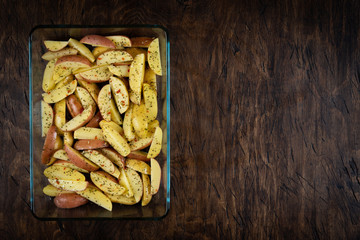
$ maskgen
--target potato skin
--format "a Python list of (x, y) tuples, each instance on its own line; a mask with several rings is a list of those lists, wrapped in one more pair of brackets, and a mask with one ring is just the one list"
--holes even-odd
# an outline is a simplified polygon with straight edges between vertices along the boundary
[(88, 201), (87, 199), (75, 193), (64, 193), (60, 194), (54, 198), (54, 203), (58, 208), (67, 209), (75, 208), (83, 205), (87, 203)]
[(66, 104), (68, 109), (71, 116), (74, 117), (81, 113), (84, 109), (80, 102), (75, 95), (71, 95), (66, 98)]
[(54, 125), (52, 125), (49, 129), (45, 140), (42, 153), (41, 158), (43, 164), (48, 164), (53, 154), (55, 153), (56, 149), (55, 142), (56, 144), (57, 135), (56, 126)]
[(83, 150), (96, 149), (101, 148), (110, 147), (110, 146), (106, 141), (95, 139), (79, 139), (74, 145), (74, 149), (79, 150)]

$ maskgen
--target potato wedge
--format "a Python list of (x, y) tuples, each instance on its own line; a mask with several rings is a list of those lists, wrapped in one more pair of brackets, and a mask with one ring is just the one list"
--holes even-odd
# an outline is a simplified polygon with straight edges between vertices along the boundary
[(102, 131), (100, 128), (83, 127), (76, 129), (74, 132), (74, 138), (77, 139), (92, 139), (105, 140), (105, 138), (103, 136)]
[(48, 164), (50, 161), (52, 156), (55, 152), (57, 150), (56, 147), (56, 140), (58, 135), (56, 130), (56, 126), (52, 125), (49, 129), (46, 136), (42, 152), (41, 156), (41, 160), (43, 164)]
[(83, 112), (78, 115), (63, 125), (60, 129), (63, 131), (73, 131), (83, 126), (91, 120), (95, 113), (95, 107), (94, 107), (91, 105), (86, 108), (85, 108)]
[(70, 161), (65, 150), (61, 149), (60, 149), (56, 151), (53, 155), (54, 158), (63, 160), (68, 161)]
[(64, 144), (66, 144), (70, 146), (72, 146), (74, 142), (73, 133), (74, 132), (63, 132), (64, 138)]
[(106, 122), (108, 121), (102, 120), (99, 124), (101, 128), (106, 125), (107, 126), (111, 127), (112, 128), (117, 132), (120, 133), (121, 136), (125, 137), (124, 134), (124, 130), (119, 125), (112, 121)]
[(63, 135), (63, 131), (61, 131), (60, 127), (64, 125), (66, 122), (66, 100), (64, 99), (54, 104), (54, 112), (55, 114), (54, 119), (54, 123), (55, 125), (58, 129), (60, 135)]
[(94, 56), (96, 58), (103, 53), (109, 50), (109, 48), (105, 47), (95, 47), (92, 52), (92, 53)]
[(128, 37), (119, 35), (115, 35), (117, 36), (106, 36), (106, 38), (112, 41), (115, 45), (117, 49), (123, 49), (125, 47), (131, 47), (131, 41)]
[(132, 116), (132, 125), (137, 135), (141, 138), (143, 138), (147, 137), (148, 133), (148, 120), (147, 115), (148, 113), (145, 105), (144, 102), (141, 102), (140, 105), (136, 105), (136, 103), (133, 107)]
[(152, 141), (153, 141), (153, 137), (141, 138), (136, 137), (129, 143), (131, 151), (141, 150), (151, 145)]
[(102, 153), (100, 154), (102, 154), (109, 159), (115, 164), (121, 168), (124, 168), (125, 164), (125, 158), (118, 153), (118, 152), (111, 148), (103, 148), (98, 150)]
[(134, 170), (130, 168), (126, 168), (128, 169), (125, 169), (126, 176), (128, 177), (130, 185), (133, 191), (134, 195), (135, 201), (138, 202), (140, 201), (143, 195), (143, 186), (141, 178), (138, 173)]
[(104, 194), (95, 186), (91, 184), (89, 184), (85, 190), (77, 192), (77, 194), (78, 194), (92, 202), (104, 208), (109, 211), (112, 211), (112, 203), (110, 199)]
[(132, 44), (131, 46), (135, 48), (137, 47), (144, 48), (148, 48), (150, 44), (154, 39), (149, 37), (134, 37), (130, 39)]
[(50, 128), (53, 124), (54, 114), (52, 107), (47, 103), (45, 101), (41, 100), (41, 127), (42, 137), (45, 137), (48, 132)]
[(103, 65), (105, 66), (100, 66), (96, 68), (93, 68), (89, 70), (79, 73), (82, 78), (88, 82), (98, 83), (108, 81), (112, 74), (109, 70), (107, 65)]
[(127, 159), (126, 162), (126, 167), (145, 174), (150, 175), (151, 173), (151, 169), (149, 165), (143, 161), (134, 159)]
[(122, 125), (123, 121), (119, 111), (118, 110), (118, 109), (113, 98), (111, 98), (110, 104), (111, 120), (112, 121), (119, 125)]
[(59, 188), (57, 188), (50, 184), (49, 184), (43, 188), (43, 193), (48, 196), (52, 197), (56, 197), (58, 195), (62, 193), (73, 193), (73, 191), (66, 191)]
[(67, 167), (75, 170), (79, 172), (85, 173), (89, 173), (90, 172), (86, 170), (78, 167), (76, 165), (69, 161), (63, 160), (56, 160), (53, 164), (53, 166)]
[(151, 168), (151, 194), (153, 195), (157, 193), (159, 189), (161, 180), (161, 168), (159, 164), (156, 160), (152, 158), (150, 162)]
[(146, 162), (150, 162), (150, 160), (151, 159), (147, 158), (147, 153), (142, 151), (131, 151), (129, 155), (127, 157), (131, 159), (141, 160), (142, 161)]
[(98, 128), (99, 126), (99, 122), (104, 119), (102, 117), (100, 111), (98, 111), (94, 116), (85, 126), (87, 127)]
[(152, 198), (151, 189), (150, 179), (149, 176), (143, 173), (140, 175), (142, 175), (143, 189), (143, 195), (141, 205), (144, 206), (148, 205)]
[(101, 126), (102, 130), (103, 130), (103, 134), (107, 142), (118, 152), (123, 156), (127, 156), (130, 152), (130, 147), (125, 138), (121, 136), (121, 134), (114, 129), (106, 125), (103, 126)]
[(135, 131), (132, 124), (132, 120), (133, 104), (130, 104), (128, 109), (125, 113), (123, 124), (124, 134), (129, 142), (135, 139), (136, 135), (135, 136)]
[[(84, 109), (79, 99), (73, 94), (67, 97), (66, 98), (66, 104), (68, 111), (72, 117), (74, 117), (80, 114)], [(64, 122), (63, 126), (65, 124)], [(60, 128), (62, 126), (61, 124)]]
[(95, 171), (99, 169), (99, 166), (98, 166), (89, 160), (85, 157), (79, 152), (75, 149), (67, 145), (64, 145), (64, 150), (65, 150), (70, 161), (74, 164), (80, 168), (84, 169), (88, 171)]
[(50, 183), (52, 185), (63, 190), (72, 191), (76, 192), (85, 190), (88, 184), (88, 182), (86, 181), (74, 181), (70, 180), (52, 179), (48, 179), (48, 180)]
[(98, 98), (98, 95), (100, 90), (98, 86), (94, 83), (89, 83), (82, 79), (78, 79), (78, 81), (79, 85), (86, 89), (90, 94), (95, 102), (97, 102)]
[(134, 193), (130, 184), (130, 182), (128, 178), (124, 169), (125, 168), (120, 168), (120, 172), (121, 172), (119, 179), (119, 184), (125, 188), (126, 189), (123, 195), (129, 198), (133, 197), (134, 195)]
[(129, 98), (127, 89), (125, 83), (120, 79), (116, 77), (111, 77), (109, 81), (111, 88), (115, 101), (116, 104), (120, 113), (124, 113), (129, 107)]
[(75, 193), (61, 193), (54, 198), (54, 204), (59, 208), (66, 209), (70, 209), (78, 207), (86, 204), (88, 201), (87, 199)]
[(109, 48), (114, 49), (116, 48), (115, 44), (110, 40), (109, 39), (104, 37), (105, 36), (95, 35), (88, 35), (84, 37), (80, 40), (81, 43), (88, 44), (92, 46), (97, 46)]
[(117, 178), (120, 176), (120, 172), (118, 168), (113, 164), (113, 162), (103, 155), (98, 151), (94, 150), (86, 150), (82, 152), (82, 155), (97, 165), (106, 172)]
[(50, 51), (58, 51), (64, 48), (68, 45), (68, 41), (57, 41), (49, 40), (45, 40), (44, 43), (45, 47)]
[(85, 45), (81, 43), (77, 40), (72, 38), (70, 38), (68, 42), (68, 45), (74, 48), (79, 51), (79, 53), (85, 57), (92, 62), (96, 61), (95, 60), (95, 58), (91, 52)]
[(154, 158), (159, 155), (160, 151), (161, 153), (162, 143), (162, 129), (159, 127), (157, 127), (155, 131), (152, 143), (151, 143), (149, 151), (147, 157), (150, 158)]
[(76, 49), (72, 48), (66, 48), (56, 51), (49, 51), (42, 55), (42, 59), (43, 59), (48, 61), (53, 60), (64, 56), (75, 55), (79, 52)]
[(43, 100), (47, 103), (55, 103), (60, 101), (70, 95), (75, 91), (77, 85), (77, 81), (75, 80), (73, 80), (73, 81), (66, 85), (60, 88), (51, 90), (50, 92), (44, 93), (42, 94), (43, 98)]
[(140, 54), (144, 54), (145, 56), (145, 61), (147, 58), (146, 59), (147, 55), (147, 50), (143, 48), (126, 48), (125, 51), (129, 53), (134, 59), (136, 55)]
[(117, 183), (116, 179), (109, 175), (104, 172), (100, 171), (90, 172), (90, 177), (93, 183), (101, 190), (105, 193), (107, 193), (115, 195), (122, 195), (126, 189)]
[(157, 94), (157, 86), (156, 75), (154, 71), (149, 68), (146, 68), (144, 78), (144, 83), (145, 83), (149, 84), (151, 89), (153, 89)]
[(60, 179), (64, 180), (81, 181), (85, 181), (85, 176), (81, 173), (76, 170), (73, 169), (68, 167), (55, 165), (52, 165), (44, 170), (44, 175), (49, 179)]
[(84, 88), (82, 87), (76, 87), (75, 94), (80, 101), (84, 109), (91, 105), (96, 111), (97, 104), (96, 103), (89, 92)]
[(111, 50), (109, 51), (107, 51), (98, 56), (96, 62), (97, 65), (105, 65), (117, 63), (126, 63), (132, 61), (133, 59), (131, 55), (125, 51)]
[(145, 116), (147, 117), (147, 121), (152, 121), (156, 119), (158, 112), (158, 108), (157, 95), (156, 91), (155, 91), (151, 88), (149, 84), (145, 83), (143, 85), (143, 91), (145, 107)]
[(145, 55), (143, 54), (137, 54), (130, 66), (129, 79), (129, 84), (130, 88), (133, 92), (141, 95), (142, 90), (142, 86), (144, 78), (145, 70)]
[(148, 56), (147, 54), (148, 59), (148, 63), (150, 67), (156, 74), (161, 76), (162, 74), (162, 70), (160, 54), (159, 40), (160, 39), (156, 38), (150, 44), (148, 48)]
[(98, 104), (99, 110), (103, 119), (107, 121), (111, 121), (111, 91), (110, 84), (107, 84), (100, 90), (98, 98)]
[(53, 75), (55, 67), (55, 64), (56, 60), (54, 59), (55, 60), (50, 60), (47, 64), (44, 71), (43, 77), (42, 88), (44, 92), (48, 92), (55, 88), (55, 82), (53, 79)]
[(87, 150), (98, 149), (103, 148), (110, 147), (109, 143), (103, 140), (93, 139), (79, 139), (74, 145), (74, 149), (79, 150)]
[(127, 77), (129, 76), (130, 66), (131, 65), (125, 64), (123, 65), (116, 66), (112, 65), (109, 65), (108, 68), (111, 73), (119, 77)]
[(134, 197), (129, 197), (121, 195), (106, 194), (112, 202), (121, 204), (126, 205), (133, 205), (137, 203)]

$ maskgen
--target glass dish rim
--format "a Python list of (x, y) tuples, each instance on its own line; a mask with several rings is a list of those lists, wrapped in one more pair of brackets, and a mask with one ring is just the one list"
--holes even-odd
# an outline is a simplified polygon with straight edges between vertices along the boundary
[[(30, 32), (28, 38), (28, 51), (29, 70), (28, 74), (29, 80), (29, 142), (29, 155), (30, 171), (29, 175), (30, 179), (30, 204), (29, 204), (32, 215), (37, 219), (43, 221), (55, 221), (62, 220), (60, 221), (83, 220), (160, 220), (164, 218), (168, 215), (170, 208), (170, 188), (171, 190), (170, 180), (171, 176), (170, 171), (170, 119), (171, 116), (170, 111), (170, 45), (169, 32), (164, 26), (157, 24), (127, 24), (93, 25), (59, 24), (50, 25), (46, 24), (41, 24), (33, 27)], [(166, 34), (166, 72), (166, 105), (167, 117), (166, 121), (167, 133), (167, 141), (166, 172), (167, 176), (166, 205), (165, 213), (161, 216), (155, 217), (95, 217), (73, 218), (65, 218), (59, 217), (55, 218), (41, 217), (37, 216), (34, 210), (33, 176), (33, 140), (32, 142), (33, 134), (33, 96), (32, 85), (33, 81), (32, 76), (32, 36), (35, 31), (39, 29), (44, 29), (47, 28), (84, 28), (82, 29), (101, 28), (161, 28)]]

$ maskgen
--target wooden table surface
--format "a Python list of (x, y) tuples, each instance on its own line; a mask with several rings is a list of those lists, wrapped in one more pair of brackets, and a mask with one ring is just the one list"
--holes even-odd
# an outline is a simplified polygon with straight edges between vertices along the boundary
[[(306, 1), (302, 0), (276, 1), (257, 0), (247, 1), (216, 0), (208, 1), (183, 0), (155, 1), (58, 1), (12, 1), (0, 0), (0, 45), (1, 133), (2, 137), (0, 171), (0, 239), (360, 239), (360, 141), (359, 136), (360, 94), (360, 2), (355, 0), (333, 1)], [(160, 221), (81, 221), (47, 222), (39, 221), (32, 216), (29, 206), (29, 145), (28, 36), (32, 28), (39, 24), (147, 24), (161, 24), (168, 29), (171, 42), (171, 206), (168, 215)]]

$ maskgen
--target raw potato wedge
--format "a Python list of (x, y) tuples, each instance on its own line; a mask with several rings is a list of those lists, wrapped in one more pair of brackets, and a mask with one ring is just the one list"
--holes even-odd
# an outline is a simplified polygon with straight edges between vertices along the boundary
[(125, 47), (130, 47), (132, 46), (131, 41), (128, 37), (119, 35), (115, 36), (106, 36), (106, 38), (112, 41), (115, 45), (117, 49), (123, 49)]
[(109, 48), (105, 47), (95, 47), (92, 52), (92, 53), (94, 56), (96, 58), (103, 53), (109, 50)]
[(80, 40), (81, 43), (88, 44), (92, 46), (98, 46), (115, 49), (116, 46), (115, 45), (112, 41), (107, 38), (103, 37), (105, 36), (95, 35), (88, 35), (84, 37)]
[(100, 90), (98, 86), (94, 83), (89, 83), (84, 80), (78, 79), (78, 81), (79, 85), (86, 89), (89, 92), (93, 99), (94, 100), (97, 102), (98, 98), (98, 95)]
[(133, 59), (131, 55), (125, 51), (111, 50), (109, 51), (107, 51), (98, 56), (96, 62), (97, 65), (105, 65), (117, 63), (126, 63), (132, 61)]
[(112, 121), (119, 125), (122, 125), (123, 121), (122, 122), (122, 118), (113, 98), (111, 98), (110, 104), (111, 120)]
[(119, 179), (119, 184), (125, 188), (127, 190), (122, 194), (125, 196), (129, 198), (133, 197), (134, 196), (134, 192), (133, 191), (128, 178), (124, 169), (125, 168), (120, 168), (120, 172), (121, 172)]
[(126, 189), (117, 183), (116, 179), (115, 179), (109, 175), (104, 172), (100, 171), (90, 172), (90, 177), (93, 183), (101, 190), (106, 193), (116, 195), (122, 195)]
[(124, 133), (128, 141), (131, 141), (135, 139), (136, 135), (135, 136), (135, 131), (132, 124), (132, 118), (133, 104), (130, 104), (129, 108), (128, 109), (125, 113), (123, 124)]
[(95, 60), (95, 58), (91, 52), (85, 45), (81, 43), (77, 40), (72, 38), (70, 38), (68, 42), (68, 45), (78, 50), (81, 55), (82, 55), (92, 62), (96, 61)]
[(43, 91), (46, 92), (50, 91), (55, 88), (55, 82), (53, 79), (53, 75), (55, 67), (55, 64), (56, 60), (50, 60), (47, 64), (44, 71), (42, 86)]
[(134, 151), (143, 149), (151, 145), (152, 141), (153, 141), (153, 137), (141, 138), (136, 137), (129, 143), (131, 151)]
[(59, 208), (66, 209), (70, 209), (78, 207), (86, 204), (88, 201), (87, 199), (75, 193), (62, 193), (60, 194), (54, 198), (54, 204)]
[(72, 146), (74, 142), (73, 133), (74, 132), (65, 132), (63, 133), (64, 135), (64, 144), (66, 144), (70, 146)]
[(146, 111), (145, 115), (147, 116), (147, 120), (150, 121), (152, 121), (156, 119), (158, 112), (158, 111), (157, 92), (152, 89), (151, 89), (150, 85), (146, 83), (144, 83), (143, 86), (143, 90), (144, 100)]
[(111, 121), (111, 89), (110, 84), (107, 84), (100, 90), (98, 98), (98, 104), (99, 110), (103, 119), (107, 121)]
[(134, 59), (135, 57), (135, 56), (139, 54), (144, 54), (145, 56), (145, 60), (147, 55), (147, 50), (143, 48), (126, 48), (125, 51), (129, 53)]
[(95, 171), (99, 169), (99, 166), (98, 166), (89, 160), (80, 153), (80, 152), (73, 148), (67, 145), (64, 145), (64, 150), (65, 150), (70, 161), (74, 164), (80, 168), (84, 169), (88, 171)]
[(161, 180), (161, 168), (159, 164), (155, 159), (151, 159), (150, 163), (151, 167), (151, 194), (153, 195), (157, 193), (159, 189)]
[(143, 138), (147, 137), (148, 133), (148, 125), (147, 110), (145, 106), (144, 102), (141, 102), (140, 106), (135, 104), (133, 107), (132, 116), (132, 125), (138, 137)]
[(76, 49), (72, 48), (66, 48), (56, 51), (49, 51), (42, 55), (42, 59), (49, 61), (52, 60), (65, 56), (71, 55), (75, 55), (79, 52)]
[(77, 139), (90, 139), (105, 140), (103, 136), (102, 131), (100, 128), (82, 127), (77, 129), (74, 132), (74, 138)]
[(122, 128), (122, 127), (119, 126), (119, 125), (112, 121), (110, 121), (108, 122), (103, 120), (99, 122), (100, 127), (106, 126), (105, 125), (110, 127), (116, 131), (116, 132), (120, 133), (120, 135), (124, 137), (124, 132)]
[(102, 119), (103, 121), (101, 114), (99, 110), (94, 116), (86, 125), (86, 127), (98, 128), (99, 127), (99, 123)]
[(124, 113), (129, 107), (129, 98), (127, 89), (125, 83), (120, 79), (116, 77), (111, 77), (109, 82), (111, 87), (112, 92), (117, 106), (120, 113)]
[(92, 106), (96, 111), (96, 103), (89, 92), (84, 88), (82, 87), (77, 87), (75, 91), (75, 95), (77, 96), (81, 103), (85, 110), (88, 106)]
[(148, 56), (147, 54), (148, 59), (148, 63), (150, 67), (157, 75), (161, 76), (162, 74), (162, 70), (160, 54), (159, 40), (160, 39), (156, 38), (150, 44), (148, 48)]
[(129, 79), (129, 84), (130, 88), (133, 92), (141, 95), (142, 90), (142, 86), (144, 78), (145, 70), (145, 55), (143, 54), (138, 54), (134, 59), (130, 66)]
[(134, 196), (136, 203), (140, 201), (143, 195), (143, 186), (141, 178), (138, 173), (134, 170), (130, 168), (124, 169), (129, 181), (129, 182), (134, 194)]
[(150, 160), (151, 159), (147, 158), (147, 153), (142, 151), (132, 151), (127, 157), (131, 159), (142, 160), (140, 161), (150, 162)]
[(101, 148), (103, 149), (99, 149), (99, 150), (103, 155), (109, 159), (115, 164), (121, 168), (124, 168), (125, 164), (125, 158), (122, 156), (117, 152), (114, 149), (110, 148)]
[(149, 175), (151, 174), (151, 169), (149, 165), (143, 161), (138, 160), (134, 159), (127, 159), (126, 162), (126, 167), (130, 168), (136, 171)]
[(113, 74), (119, 77), (127, 77), (129, 76), (130, 66), (131, 65), (125, 64), (123, 65), (117, 65), (119, 66), (109, 65), (108, 67), (109, 71)]
[(73, 72), (79, 69), (86, 68), (84, 69), (91, 67), (91, 62), (90, 64), (89, 60), (84, 57), (77, 55), (67, 55), (69, 56), (65, 56), (58, 58), (55, 64), (55, 67), (66, 69), (71, 69), (72, 73)]
[(81, 191), (85, 190), (88, 184), (88, 182), (86, 181), (74, 181), (70, 180), (52, 179), (48, 179), (48, 180), (53, 186), (61, 189), (64, 190), (78, 192), (76, 191)]
[(68, 45), (68, 41), (59, 41), (45, 40), (44, 43), (45, 47), (50, 51), (58, 51), (64, 48)]
[(131, 89), (129, 89), (129, 98), (132, 103), (139, 105), (141, 101), (141, 92), (138, 92), (140, 93), (134, 91)]
[[(68, 111), (72, 117), (74, 117), (80, 114), (84, 109), (79, 99), (73, 94), (66, 98), (66, 104)], [(63, 126), (65, 124), (64, 122)]]
[(73, 191), (66, 191), (59, 188), (57, 188), (50, 184), (49, 184), (43, 188), (43, 193), (47, 195), (48, 196), (52, 197), (56, 197), (58, 195), (62, 193), (73, 193)]
[(56, 160), (53, 164), (53, 166), (67, 167), (75, 170), (79, 172), (85, 173), (89, 173), (90, 172), (86, 170), (78, 167), (71, 162), (70, 161), (60, 160)]
[(72, 74), (69, 75), (57, 82), (54, 89), (57, 89), (62, 87), (68, 84), (72, 81), (74, 80), (74, 78)]
[(85, 190), (77, 192), (77, 194), (78, 194), (92, 202), (104, 208), (109, 211), (112, 211), (112, 203), (108, 197), (104, 194), (95, 186), (91, 184), (89, 184)]
[(151, 189), (150, 179), (148, 175), (142, 173), (143, 191), (143, 195), (141, 205), (144, 206), (148, 205), (152, 198)]
[(79, 73), (81, 77), (85, 79), (87, 82), (91, 82), (98, 83), (108, 81), (112, 74), (109, 70), (107, 65), (103, 66), (100, 66), (96, 68), (90, 69), (90, 70)]
[(41, 100), (41, 117), (42, 121), (41, 125), (42, 133), (42, 137), (45, 137), (53, 123), (54, 115), (52, 107), (47, 103), (45, 101)]
[(109, 143), (103, 140), (91, 139), (79, 139), (74, 145), (74, 149), (79, 150), (88, 150), (97, 149), (101, 148), (110, 147)]
[(103, 131), (103, 134), (107, 142), (118, 152), (123, 156), (127, 156), (130, 152), (130, 147), (126, 140), (121, 135), (121, 134), (114, 129), (106, 125), (102, 126), (101, 127)]
[(77, 81), (75, 80), (73, 80), (73, 81), (66, 85), (62, 87), (57, 89), (53, 89), (52, 91), (45, 93), (42, 94), (43, 98), (46, 103), (55, 103), (60, 101), (70, 95), (75, 91), (77, 85)]
[(132, 47), (148, 48), (150, 44), (154, 39), (149, 37), (134, 37), (130, 39), (132, 44)]
[(145, 83), (149, 84), (151, 89), (153, 89), (157, 94), (157, 88), (156, 75), (154, 71), (149, 68), (146, 68), (144, 78), (144, 83)]
[(73, 131), (83, 126), (88, 122), (91, 120), (95, 113), (95, 108), (92, 106), (88, 106), (88, 107), (84, 109), (84, 111), (66, 123), (60, 128), (63, 131)]
[(161, 153), (162, 143), (162, 129), (159, 127), (157, 127), (155, 131), (152, 143), (151, 143), (149, 151), (147, 157), (150, 158), (154, 158), (159, 155), (160, 151)]
[(52, 165), (44, 170), (44, 175), (49, 179), (60, 179), (64, 180), (81, 181), (85, 181), (85, 176), (81, 173), (71, 168), (63, 166)]
[(56, 130), (56, 126), (52, 125), (49, 129), (46, 136), (43, 148), (41, 155), (41, 159), (43, 164), (48, 164), (50, 161), (52, 156), (55, 152), (57, 149), (56, 143), (58, 135)]
[(53, 157), (59, 159), (67, 161), (70, 161), (65, 150), (61, 149), (57, 150), (53, 155)]
[(106, 172), (112, 175), (116, 178), (117, 178), (120, 176), (120, 172), (118, 168), (113, 164), (113, 162), (103, 155), (98, 151), (94, 150), (86, 150), (81, 153), (85, 156), (85, 157), (94, 163), (99, 166)]
[(121, 195), (106, 194), (112, 202), (121, 204), (126, 205), (133, 205), (137, 203), (134, 197), (129, 197)]
[(63, 135), (63, 131), (61, 131), (60, 127), (64, 125), (66, 122), (66, 100), (64, 99), (54, 104), (54, 113), (55, 111), (54, 122), (55, 126), (57, 127), (60, 135)]

